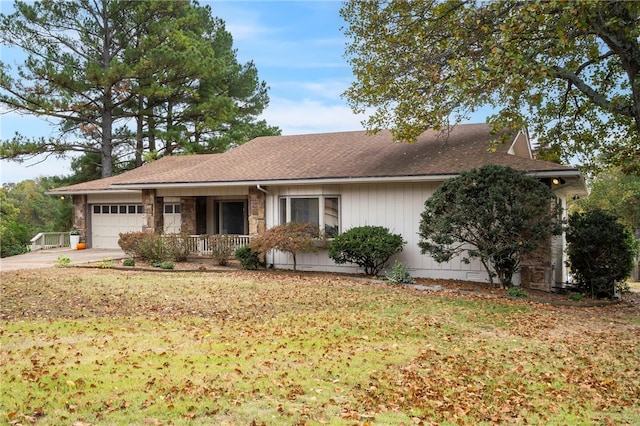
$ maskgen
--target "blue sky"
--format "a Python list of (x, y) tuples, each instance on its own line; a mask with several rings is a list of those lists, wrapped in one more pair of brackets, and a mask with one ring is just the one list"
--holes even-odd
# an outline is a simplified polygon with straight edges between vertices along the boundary
[[(362, 129), (361, 121), (364, 117), (354, 115), (341, 95), (352, 80), (351, 69), (343, 54), (347, 40), (341, 28), (345, 25), (339, 14), (342, 1), (209, 1), (201, 0), (200, 5), (209, 4), (213, 14), (224, 20), (228, 31), (232, 34), (238, 58), (242, 63), (253, 60), (258, 70), (260, 78), (269, 85), (270, 104), (262, 116), (269, 124), (279, 126), (285, 134), (298, 134)], [(12, 162), (0, 161), (0, 183), (15, 182), (40, 176), (70, 174), (69, 160), (49, 159), (40, 163), (34, 160), (19, 164)], [(17, 131), (30, 136), (50, 136), (51, 128), (44, 121), (30, 117), (21, 117), (15, 114), (0, 115), (0, 139), (9, 138)], [(11, 13), (13, 1), (0, 0), (0, 12)], [(1, 46), (2, 61), (8, 61), (11, 53)]]

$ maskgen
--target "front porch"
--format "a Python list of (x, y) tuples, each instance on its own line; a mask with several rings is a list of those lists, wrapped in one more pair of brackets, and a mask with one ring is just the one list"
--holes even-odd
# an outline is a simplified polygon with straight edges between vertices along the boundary
[(89, 195), (73, 195), (73, 228), (80, 231), (81, 241), (86, 242), (88, 248), (118, 248), (118, 234), (130, 232), (143, 232), (161, 235), (180, 234), (189, 235), (191, 240), (190, 245), (194, 254), (205, 255), (210, 252), (206, 236), (226, 235), (231, 236), (234, 247), (248, 243), (250, 237), (265, 231), (265, 192), (260, 187), (234, 187), (142, 189), (137, 193), (130, 191), (126, 194), (115, 194), (107, 196)]

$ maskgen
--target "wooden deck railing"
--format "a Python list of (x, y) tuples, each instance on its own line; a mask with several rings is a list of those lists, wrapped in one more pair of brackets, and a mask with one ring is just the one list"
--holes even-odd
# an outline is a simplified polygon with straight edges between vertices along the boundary
[(30, 240), (30, 250), (33, 251), (45, 249), (55, 248), (62, 247), (69, 247), (70, 243), (69, 232), (46, 232), (42, 233), (39, 233), (34, 237)]
[(232, 251), (249, 243), (251, 237), (247, 235), (190, 235), (189, 247), (191, 252), (199, 256), (210, 255), (212, 254), (216, 244), (226, 244), (231, 246)]

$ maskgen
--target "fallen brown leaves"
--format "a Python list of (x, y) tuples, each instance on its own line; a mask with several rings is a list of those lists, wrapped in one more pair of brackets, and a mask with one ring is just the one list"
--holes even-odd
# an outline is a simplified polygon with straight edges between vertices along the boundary
[(99, 424), (103, 423), (172, 424), (348, 424), (572, 424), (576, 423), (635, 424), (640, 418), (640, 317), (636, 298), (605, 307), (560, 306), (505, 299), (500, 291), (492, 291), (490, 295), (458, 292), (479, 290), (459, 283), (441, 291), (425, 291), (330, 275), (263, 272), (177, 273), (72, 269), (1, 273), (0, 328), (0, 372), (3, 378), (0, 420), (14, 424)]

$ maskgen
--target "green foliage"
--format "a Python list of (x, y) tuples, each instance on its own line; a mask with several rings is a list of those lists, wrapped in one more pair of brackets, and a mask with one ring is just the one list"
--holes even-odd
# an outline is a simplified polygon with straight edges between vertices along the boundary
[(554, 194), (547, 186), (539, 181), (513, 169), (502, 166), (488, 165), (463, 173), (457, 177), (444, 182), (425, 203), (425, 209), (421, 215), (419, 231), (420, 239), (419, 245), (423, 253), (429, 253), (438, 262), (447, 262), (455, 256), (466, 253), (462, 260), (468, 264), (471, 258), (479, 258), (493, 282), (495, 274), (502, 286), (512, 286), (512, 275), (518, 270), (524, 256), (549, 243), (550, 236), (561, 234), (560, 205), (556, 203)]
[(405, 243), (401, 235), (391, 233), (388, 228), (380, 226), (373, 226), (367, 225), (365, 226), (355, 227), (343, 233), (338, 235), (329, 243), (328, 250), (328, 256), (338, 264), (343, 264), (347, 262), (354, 263), (363, 268), (366, 275), (377, 275), (384, 267), (390, 257), (401, 252)]
[(155, 262), (152, 264), (153, 266), (158, 268), (170, 270), (174, 269), (174, 263), (167, 261), (163, 261), (165, 262)]
[[(110, 176), (118, 171), (141, 165), (146, 152), (158, 152), (161, 156), (179, 152), (219, 152), (234, 144), (241, 144), (254, 134), (279, 134), (279, 129), (255, 121), (268, 102), (267, 85), (259, 79), (254, 62), (239, 63), (230, 35), (221, 19), (212, 17), (210, 7), (187, 1), (122, 1), (108, 0), (97, 2), (71, 0), (63, 2), (16, 2), (13, 15), (0, 15), (0, 37), (4, 44), (24, 51), (26, 59), (12, 70), (9, 63), (0, 63), (0, 102), (6, 109), (55, 118), (58, 132), (49, 138), (29, 138), (18, 134), (0, 144), (0, 158), (20, 160), (33, 154), (48, 153), (84, 152), (87, 156), (77, 165), (85, 178)], [(123, 125), (127, 119), (132, 125)]]
[(572, 300), (578, 302), (580, 302), (584, 300), (584, 295), (581, 293), (573, 293), (568, 297)]
[(598, 208), (609, 212), (618, 218), (618, 221), (630, 229), (640, 231), (640, 186), (640, 174), (629, 174), (623, 173), (621, 169), (616, 167), (611, 167), (592, 177), (589, 181), (590, 192), (588, 197), (579, 199), (574, 207), (578, 211), (586, 211)]
[(630, 231), (616, 221), (616, 217), (600, 209), (596, 209), (583, 213), (574, 213), (570, 215), (566, 234), (567, 246), (568, 264), (574, 275), (576, 288), (582, 293), (594, 297), (613, 297), (617, 287), (621, 290), (626, 279), (631, 273), (634, 257), (637, 253), (637, 246)]
[(123, 260), (123, 266), (132, 267), (136, 266), (135, 265), (135, 259), (131, 258), (128, 258)]
[(414, 280), (409, 271), (407, 264), (396, 260), (393, 265), (392, 270), (385, 275), (386, 280), (394, 284), (413, 284)]
[(113, 268), (114, 265), (111, 257), (106, 257), (99, 263), (100, 268), (105, 269), (109, 269)]
[(67, 266), (71, 264), (71, 259), (65, 256), (61, 255), (57, 258), (56, 262), (56, 266), (61, 267)]
[(213, 259), (220, 265), (223, 266), (227, 265), (231, 256), (233, 252), (233, 237), (226, 235), (211, 235), (207, 236), (202, 236), (203, 239), (207, 240), (208, 247), (212, 254)]
[(17, 183), (5, 183), (0, 190), (0, 242), (0, 252), (2, 257), (24, 253), (31, 238), (40, 232), (60, 232), (71, 228), (71, 211), (72, 207), (69, 199), (60, 199), (46, 194), (47, 191), (59, 185), (59, 178), (39, 178), (32, 180), (27, 180)]
[(285, 224), (276, 226), (267, 230), (252, 240), (250, 245), (253, 250), (258, 252), (264, 254), (272, 250), (278, 250), (292, 254), (293, 260), (293, 270), (296, 271), (297, 267), (297, 253), (318, 251), (315, 242), (315, 237), (318, 233), (318, 227), (311, 223), (301, 223), (289, 222)]
[(520, 287), (516, 286), (511, 286), (507, 291), (507, 295), (510, 297), (519, 299), (523, 299), (528, 298), (528, 295), (524, 289)]
[(498, 112), (488, 120), (495, 130), (528, 128), (547, 152), (566, 160), (577, 156), (581, 162), (598, 168), (598, 157), (602, 154), (606, 163), (618, 164), (628, 171), (640, 172), (640, 98), (637, 87), (640, 76), (640, 5), (634, 1), (574, 1), (569, 8), (565, 0), (554, 0), (541, 2), (510, 0), (463, 2), (458, 0), (376, 1), (349, 0), (340, 12), (346, 23), (346, 35), (351, 39), (346, 54), (350, 61), (356, 80), (345, 94), (355, 112), (376, 109), (367, 120), (366, 127), (371, 130), (391, 128), (396, 140), (412, 142), (426, 129), (440, 130), (465, 120), (477, 109), (489, 107)]
[(258, 268), (262, 263), (260, 257), (260, 252), (255, 251), (251, 249), (250, 245), (246, 245), (236, 249), (234, 254), (236, 258), (240, 263), (240, 264), (243, 269), (252, 270), (258, 269)]

